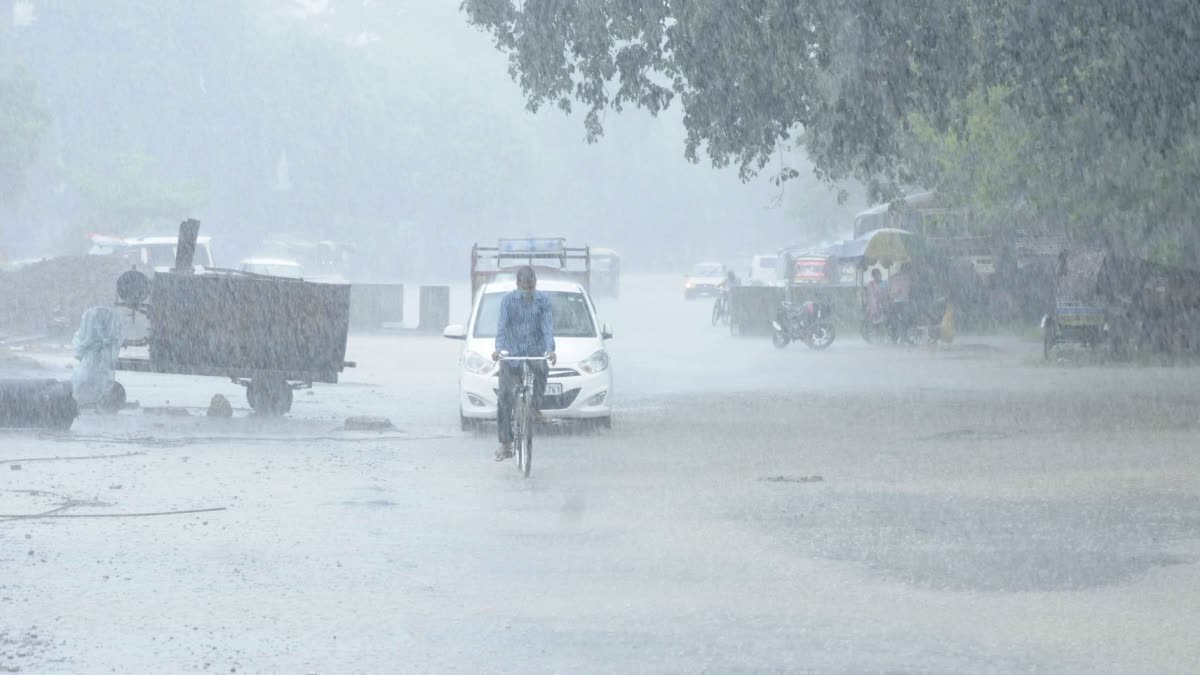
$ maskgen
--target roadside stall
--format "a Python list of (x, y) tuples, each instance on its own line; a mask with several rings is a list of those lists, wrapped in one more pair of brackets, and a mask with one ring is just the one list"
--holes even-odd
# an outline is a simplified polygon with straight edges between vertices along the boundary
[[(889, 338), (911, 343), (936, 341), (948, 313), (953, 316), (950, 300), (952, 271), (948, 259), (926, 239), (909, 231), (895, 228), (885, 228), (865, 233), (859, 238), (841, 243), (837, 254), (844, 263), (852, 265), (855, 271), (855, 300), (861, 319), (860, 330), (865, 340), (873, 342)], [(902, 329), (897, 331), (892, 320), (890, 326), (872, 322), (869, 317), (867, 283), (873, 269), (880, 269), (885, 281), (890, 282), (903, 270), (906, 274), (905, 282), (911, 289), (910, 315)]]

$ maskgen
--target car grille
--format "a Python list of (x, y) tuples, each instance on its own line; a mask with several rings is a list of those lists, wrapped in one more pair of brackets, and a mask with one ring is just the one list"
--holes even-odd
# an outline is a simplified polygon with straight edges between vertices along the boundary
[(542, 409), (547, 411), (562, 410), (570, 407), (580, 392), (580, 389), (575, 389), (566, 391), (561, 395), (557, 396), (542, 396)]
[[(553, 411), (566, 409), (570, 407), (578, 396), (580, 389), (565, 390), (562, 395), (543, 395), (541, 409), (547, 411)], [(498, 388), (493, 388), (495, 394), (499, 399), (499, 392)]]
[[(548, 378), (552, 379), (559, 378), (563, 378), (579, 376), (582, 374), (572, 368), (553, 368), (549, 370)], [(499, 371), (498, 368), (492, 377), (499, 378)]]

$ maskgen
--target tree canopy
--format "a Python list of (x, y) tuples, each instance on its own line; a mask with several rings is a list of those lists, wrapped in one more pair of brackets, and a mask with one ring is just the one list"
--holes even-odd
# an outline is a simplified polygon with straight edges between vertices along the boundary
[[(607, 0), (564, 2), (556, 0), (464, 0), (469, 20), (493, 34), (497, 47), (509, 54), (511, 73), (524, 90), (531, 110), (549, 103), (568, 110), (575, 102), (587, 107), (587, 132), (592, 140), (602, 134), (605, 110), (636, 106), (655, 114), (677, 101), (684, 109), (686, 155), (696, 162), (704, 152), (717, 167), (735, 163), (746, 177), (771, 165), (786, 147), (803, 147), (823, 178), (857, 177), (871, 184), (875, 197), (888, 197), (905, 183), (942, 181), (960, 199), (976, 188), (955, 183), (955, 149), (966, 143), (979, 150), (1002, 139), (978, 125), (993, 93), (1001, 92), (1005, 132), (1021, 135), (1042, 152), (1010, 167), (1021, 180), (1008, 186), (1002, 200), (1038, 202), (1035, 188), (1052, 178), (1051, 190), (1074, 184), (1072, 194), (1113, 187), (1148, 170), (1160, 177), (1194, 145), (1200, 114), (1200, 5), (1190, 0), (1099, 0), (1079, 4), (1000, 0), (899, 3), (874, 0), (744, 0), (739, 2)], [(1048, 139), (1086, 168), (1069, 166), (1039, 142)], [(1001, 150), (990, 172), (1015, 162), (1008, 147)], [(1082, 201), (1060, 205), (1074, 211)], [(1145, 201), (1147, 194), (1124, 195)]]

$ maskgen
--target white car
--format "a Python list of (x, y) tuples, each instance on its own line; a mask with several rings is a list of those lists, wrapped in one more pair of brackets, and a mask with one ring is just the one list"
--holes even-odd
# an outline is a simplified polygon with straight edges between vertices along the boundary
[[(577, 420), (590, 420), (607, 428), (611, 427), (613, 382), (611, 364), (605, 341), (612, 337), (609, 327), (598, 322), (595, 307), (589, 295), (578, 283), (562, 280), (539, 280), (538, 291), (548, 296), (553, 308), (557, 363), (550, 367), (542, 408), (547, 417)], [(444, 330), (444, 337), (466, 341), (461, 360), (460, 387), (460, 416), (463, 430), (469, 429), (483, 420), (496, 420), (499, 387), (498, 364), (492, 361), (501, 302), (506, 295), (516, 289), (515, 281), (510, 278), (487, 283), (478, 291), (467, 327), (452, 324)]]
[[(130, 238), (124, 239), (93, 234), (90, 255), (123, 255), (145, 272), (154, 273), (170, 271), (175, 265), (177, 237), (165, 236)], [(205, 269), (216, 267), (211, 247), (211, 237), (202, 235), (197, 238), (193, 262), (196, 273), (204, 273)]]
[(300, 264), (292, 260), (272, 258), (248, 258), (240, 262), (240, 271), (260, 275), (296, 279), (304, 279), (303, 269)]
[(690, 274), (685, 275), (684, 296), (686, 300), (691, 300), (701, 296), (715, 296), (719, 294), (721, 286), (726, 281), (727, 268), (722, 263), (714, 262), (703, 262), (694, 266)]

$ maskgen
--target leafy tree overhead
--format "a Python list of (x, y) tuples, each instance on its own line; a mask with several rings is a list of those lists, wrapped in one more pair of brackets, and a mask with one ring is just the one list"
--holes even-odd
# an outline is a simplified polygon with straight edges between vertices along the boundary
[(873, 0), (747, 0), (740, 2), (601, 0), (571, 3), (554, 0), (465, 0), (462, 5), (471, 22), (491, 32), (498, 47), (509, 54), (512, 74), (526, 92), (531, 109), (549, 103), (568, 110), (574, 101), (588, 107), (587, 128), (591, 139), (601, 135), (604, 110), (634, 105), (655, 113), (677, 100), (685, 109), (686, 155), (695, 162), (704, 150), (715, 165), (737, 164), (745, 176), (763, 169), (786, 144), (803, 145), (823, 178), (853, 175), (871, 182), (876, 192), (916, 178), (907, 153), (914, 115), (936, 133), (963, 131), (967, 109), (955, 103), (995, 87), (1005, 87), (1008, 107), (1022, 120), (1040, 119), (1050, 133), (1073, 126), (1085, 110), (1098, 137), (1131, 139), (1157, 152), (1167, 152), (1200, 121), (1200, 5), (1190, 0), (1099, 0), (1083, 3), (1032, 3), (1015, 0), (898, 3)]

